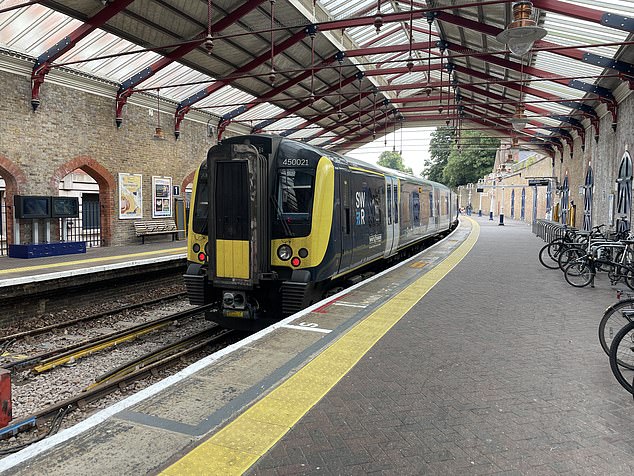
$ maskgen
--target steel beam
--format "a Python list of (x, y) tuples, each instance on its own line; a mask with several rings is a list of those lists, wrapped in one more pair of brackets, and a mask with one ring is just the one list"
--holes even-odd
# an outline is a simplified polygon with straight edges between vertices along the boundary
[[(567, 57), (597, 66), (613, 69), (627, 75), (634, 75), (634, 66), (633, 64), (609, 58), (587, 52), (577, 48), (567, 48), (560, 50), (554, 49), (562, 46), (546, 41), (542, 40), (535, 43), (535, 47), (540, 48), (553, 48), (552, 53)], [(462, 17), (444, 11), (438, 13), (437, 19), (449, 23), (488, 35), (495, 37), (504, 30), (491, 25), (489, 25)]]
[[(201, 31), (197, 36), (201, 36), (199, 43), (189, 43), (176, 48), (148, 67), (132, 76), (121, 84), (116, 96), (116, 120), (117, 128), (122, 124), (122, 110), (128, 99), (133, 93), (135, 87), (155, 74), (170, 64), (192, 51), (205, 41), (205, 37), (206, 31)], [(216, 32), (222, 31), (256, 8), (267, 0), (249, 0), (212, 25), (212, 30)]]
[[(207, 97), (223, 87), (232, 83), (234, 79), (231, 76), (217, 81), (193, 95), (185, 99), (178, 104), (175, 114), (175, 135), (177, 139), (180, 134), (180, 125), (184, 117), (195, 103)], [(271, 53), (267, 52), (254, 59), (245, 65), (234, 71), (233, 75), (239, 76), (263, 64), (271, 58)], [(276, 55), (281, 53), (290, 47), (301, 41), (306, 35), (306, 31), (300, 31), (273, 47)]]
[(611, 91), (605, 88), (577, 80), (571, 80), (561, 79), (560, 75), (548, 72), (531, 66), (527, 66), (486, 53), (481, 53), (455, 44), (445, 43), (449, 50), (461, 53), (468, 52), (472, 56), (489, 63), (494, 64), (506, 69), (533, 76), (550, 80), (559, 84), (588, 93), (594, 94), (600, 97), (602, 101), (609, 103), (616, 102)]
[[(289, 108), (275, 116), (274, 118), (263, 121), (255, 125), (252, 129), (252, 133), (256, 133), (260, 132), (265, 128), (278, 121), (285, 118), (302, 109), (309, 106), (314, 102), (309, 99)], [(342, 79), (341, 88), (359, 79), (359, 75), (363, 73), (358, 73), (343, 80)], [(337, 83), (321, 93), (327, 94), (339, 88), (339, 84)]]
[(622, 16), (617, 14), (585, 7), (558, 0), (532, 0), (534, 7), (544, 10), (578, 19), (603, 25), (612, 28), (624, 31), (631, 33), (634, 32), (634, 18)]
[(46, 74), (50, 71), (51, 63), (69, 51), (80, 41), (92, 32), (104, 24), (113, 17), (125, 9), (125, 8), (135, 0), (122, 0), (108, 4), (96, 14), (67, 36), (58, 42), (39, 56), (36, 61), (31, 74), (32, 86), (32, 95), (31, 104), (34, 112), (40, 104), (39, 92), (40, 88), (44, 81)]
[[(328, 112), (320, 114), (312, 118), (307, 120), (303, 123), (294, 128), (290, 129), (281, 133), (282, 136), (287, 136), (299, 131), (319, 121), (327, 118), (332, 115), (336, 111), (330, 110)], [(348, 100), (341, 104), (341, 108), (342, 110), (349, 106), (353, 105), (359, 101), (359, 96), (358, 94), (353, 98)], [(361, 94), (361, 99), (366, 98), (373, 93), (370, 91), (363, 91)], [(363, 113), (368, 113), (368, 111), (359, 111)], [(349, 116), (349, 119), (352, 120), (352, 116)]]

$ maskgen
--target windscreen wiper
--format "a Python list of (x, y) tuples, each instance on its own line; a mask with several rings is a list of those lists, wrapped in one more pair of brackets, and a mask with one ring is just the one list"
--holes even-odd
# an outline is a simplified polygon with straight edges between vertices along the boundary
[(294, 235), (290, 228), (288, 224), (284, 219), (282, 215), (282, 212), (276, 199), (272, 194), (270, 198), (275, 207), (277, 214), (277, 218), (282, 224), (282, 226), (286, 235), (290, 237), (293, 237)]

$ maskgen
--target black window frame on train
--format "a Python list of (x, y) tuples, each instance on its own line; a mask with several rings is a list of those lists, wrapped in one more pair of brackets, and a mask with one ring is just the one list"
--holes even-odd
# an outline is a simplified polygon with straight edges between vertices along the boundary
[(198, 176), (198, 180), (196, 186), (195, 200), (193, 209), (192, 224), (192, 231), (197, 234), (208, 235), (208, 223), (209, 203), (208, 174), (207, 161), (205, 160), (199, 169)]
[[(273, 219), (272, 238), (302, 237), (310, 234), (312, 226), (312, 212), (315, 200), (316, 170), (322, 154), (316, 150), (304, 144), (289, 140), (282, 140), (277, 150), (275, 159), (276, 169), (275, 183), (271, 202)], [(285, 173), (292, 169), (295, 174), (300, 173), (310, 177), (310, 194), (300, 212), (287, 211), (283, 198), (282, 183)], [(309, 185), (303, 182), (302, 186)]]

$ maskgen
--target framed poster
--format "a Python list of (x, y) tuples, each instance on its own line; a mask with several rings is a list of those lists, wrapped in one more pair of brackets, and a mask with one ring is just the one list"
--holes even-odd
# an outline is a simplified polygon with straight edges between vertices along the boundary
[(119, 219), (131, 219), (142, 218), (143, 214), (142, 207), (142, 174), (137, 174), (119, 173)]
[(152, 190), (153, 194), (152, 217), (154, 218), (167, 217), (172, 217), (172, 177), (166, 177), (152, 176)]

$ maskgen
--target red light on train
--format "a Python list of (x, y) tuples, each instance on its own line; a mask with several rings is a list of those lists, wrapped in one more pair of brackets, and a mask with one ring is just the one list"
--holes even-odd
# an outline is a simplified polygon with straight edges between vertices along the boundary
[(204, 263), (206, 256), (205, 254), (201, 252), (201, 253), (198, 254), (198, 257), (199, 261), (203, 261)]
[(293, 257), (291, 261), (292, 266), (297, 267), (301, 264), (301, 260), (297, 257)]

